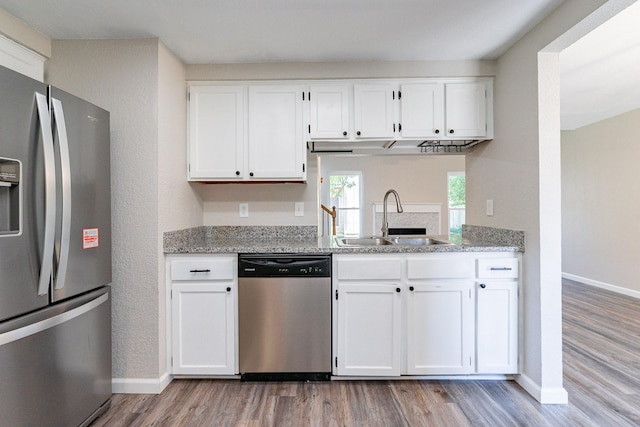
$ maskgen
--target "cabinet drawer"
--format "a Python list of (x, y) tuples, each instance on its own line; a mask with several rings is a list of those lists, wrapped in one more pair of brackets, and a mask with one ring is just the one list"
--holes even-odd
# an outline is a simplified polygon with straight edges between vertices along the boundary
[(519, 274), (518, 262), (518, 258), (488, 258), (484, 259), (477, 259), (477, 278), (517, 278)]
[(421, 259), (413, 259), (409, 258), (407, 262), (407, 276), (409, 280), (416, 279), (453, 279), (473, 277), (473, 259), (451, 259), (443, 258)]
[(397, 259), (391, 260), (378, 260), (339, 260), (337, 263), (337, 276), (338, 280), (378, 279), (387, 280), (391, 279), (400, 280), (402, 276), (402, 261)]
[(223, 259), (211, 259), (175, 260), (171, 262), (171, 280), (187, 280), (191, 281), (206, 280), (233, 280), (235, 276), (234, 273), (234, 260), (230, 258)]

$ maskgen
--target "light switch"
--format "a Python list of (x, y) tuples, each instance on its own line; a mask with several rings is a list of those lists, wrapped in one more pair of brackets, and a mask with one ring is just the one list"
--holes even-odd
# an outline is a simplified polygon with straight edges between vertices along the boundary
[(304, 216), (304, 202), (297, 202), (295, 203), (294, 214), (297, 218), (298, 217)]
[(240, 203), (239, 206), (239, 216), (242, 217), (247, 217), (249, 216), (249, 212), (248, 203)]
[(486, 202), (486, 215), (489, 216), (493, 216), (494, 214), (494, 212), (493, 199), (487, 199)]

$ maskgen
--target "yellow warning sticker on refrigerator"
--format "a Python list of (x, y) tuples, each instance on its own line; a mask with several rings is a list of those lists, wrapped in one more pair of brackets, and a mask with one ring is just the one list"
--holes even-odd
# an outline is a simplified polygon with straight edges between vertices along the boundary
[(95, 248), (99, 247), (99, 228), (84, 228), (83, 231), (83, 249)]

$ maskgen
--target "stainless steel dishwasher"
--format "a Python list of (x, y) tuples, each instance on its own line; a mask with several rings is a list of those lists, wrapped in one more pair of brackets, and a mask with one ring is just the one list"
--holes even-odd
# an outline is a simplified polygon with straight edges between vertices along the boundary
[(239, 254), (238, 310), (239, 330), (239, 367), (242, 380), (329, 380), (331, 371), (331, 256), (322, 254)]

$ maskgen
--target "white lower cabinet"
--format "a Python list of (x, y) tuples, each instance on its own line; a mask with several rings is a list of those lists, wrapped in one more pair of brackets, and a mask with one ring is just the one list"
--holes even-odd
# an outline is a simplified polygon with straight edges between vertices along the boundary
[(340, 284), (339, 291), (338, 316), (340, 320), (338, 331), (337, 374), (342, 375), (360, 375), (397, 376), (401, 374), (401, 338), (400, 334), (401, 312), (401, 300), (399, 283), (372, 283), (366, 283)]
[(486, 259), (491, 253), (449, 253), (445, 254), (378, 254), (364, 255), (334, 254), (333, 261), (335, 299), (334, 304), (334, 375), (363, 376), (494, 374), (510, 374), (518, 372), (518, 258), (511, 253), (498, 254), (497, 258)]
[(486, 374), (499, 373), (518, 373), (518, 258), (487, 258), (477, 260), (476, 309), (477, 372)]
[(406, 373), (410, 375), (445, 374), (467, 374), (473, 372), (474, 327), (472, 289), (472, 282), (456, 282), (454, 283), (424, 283), (410, 284), (407, 296), (407, 366)]
[(236, 306), (237, 296), (236, 259), (235, 255), (188, 258), (188, 256), (167, 262), (171, 281), (171, 333), (172, 373), (179, 375), (231, 375), (237, 373), (236, 352)]

